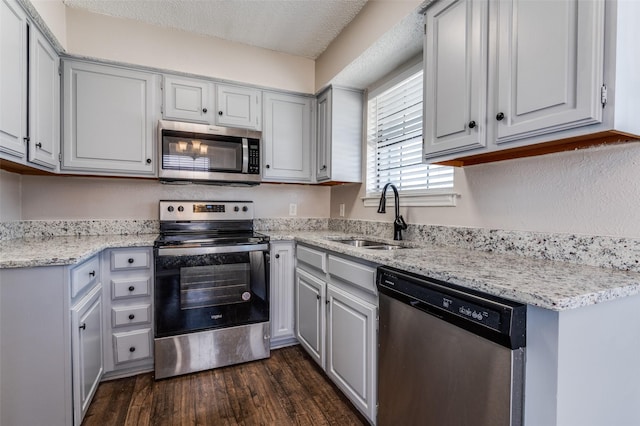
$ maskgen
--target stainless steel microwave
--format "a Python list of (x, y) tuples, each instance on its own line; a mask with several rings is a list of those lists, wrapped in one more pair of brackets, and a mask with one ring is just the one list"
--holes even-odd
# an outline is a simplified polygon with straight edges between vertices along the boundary
[(260, 161), (261, 132), (244, 129), (231, 128), (189, 123), (160, 120), (158, 126), (159, 151), (160, 155), (159, 164), (159, 177), (164, 182), (189, 181), (201, 183), (219, 183), (256, 185), (261, 182)]

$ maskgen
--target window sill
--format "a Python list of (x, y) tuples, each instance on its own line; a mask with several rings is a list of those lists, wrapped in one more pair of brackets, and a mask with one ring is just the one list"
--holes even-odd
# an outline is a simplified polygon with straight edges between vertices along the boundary
[[(400, 194), (400, 207), (455, 207), (460, 194), (448, 191), (436, 192), (425, 194)], [(367, 196), (362, 198), (364, 207), (378, 207), (380, 198), (380, 194), (368, 194)], [(389, 190), (386, 195), (386, 206), (394, 206), (394, 200), (393, 191)]]

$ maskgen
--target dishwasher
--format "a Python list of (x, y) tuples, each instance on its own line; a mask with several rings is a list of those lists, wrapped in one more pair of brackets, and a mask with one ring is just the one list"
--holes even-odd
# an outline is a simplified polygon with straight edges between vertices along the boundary
[(379, 312), (378, 405), (377, 425), (472, 426), (523, 425), (524, 368), (526, 336), (526, 305), (514, 302), (437, 280), (383, 266), (378, 268)]

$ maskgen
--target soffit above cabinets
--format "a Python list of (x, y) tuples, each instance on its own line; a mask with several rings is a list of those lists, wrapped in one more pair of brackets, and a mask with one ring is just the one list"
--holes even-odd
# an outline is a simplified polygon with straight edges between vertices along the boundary
[(62, 0), (66, 6), (85, 10), (89, 12), (136, 20), (142, 22), (218, 38), (312, 59), (316, 59), (343, 29), (361, 10), (368, 0)]

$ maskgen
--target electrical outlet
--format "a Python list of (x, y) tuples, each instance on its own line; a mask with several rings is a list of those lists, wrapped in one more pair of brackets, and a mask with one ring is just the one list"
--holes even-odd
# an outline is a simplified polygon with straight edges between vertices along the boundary
[(339, 215), (340, 217), (344, 217), (345, 215), (345, 204), (343, 203), (341, 204), (339, 204)]
[(297, 216), (297, 204), (295, 203), (290, 203), (289, 208), (289, 215), (292, 216)]

